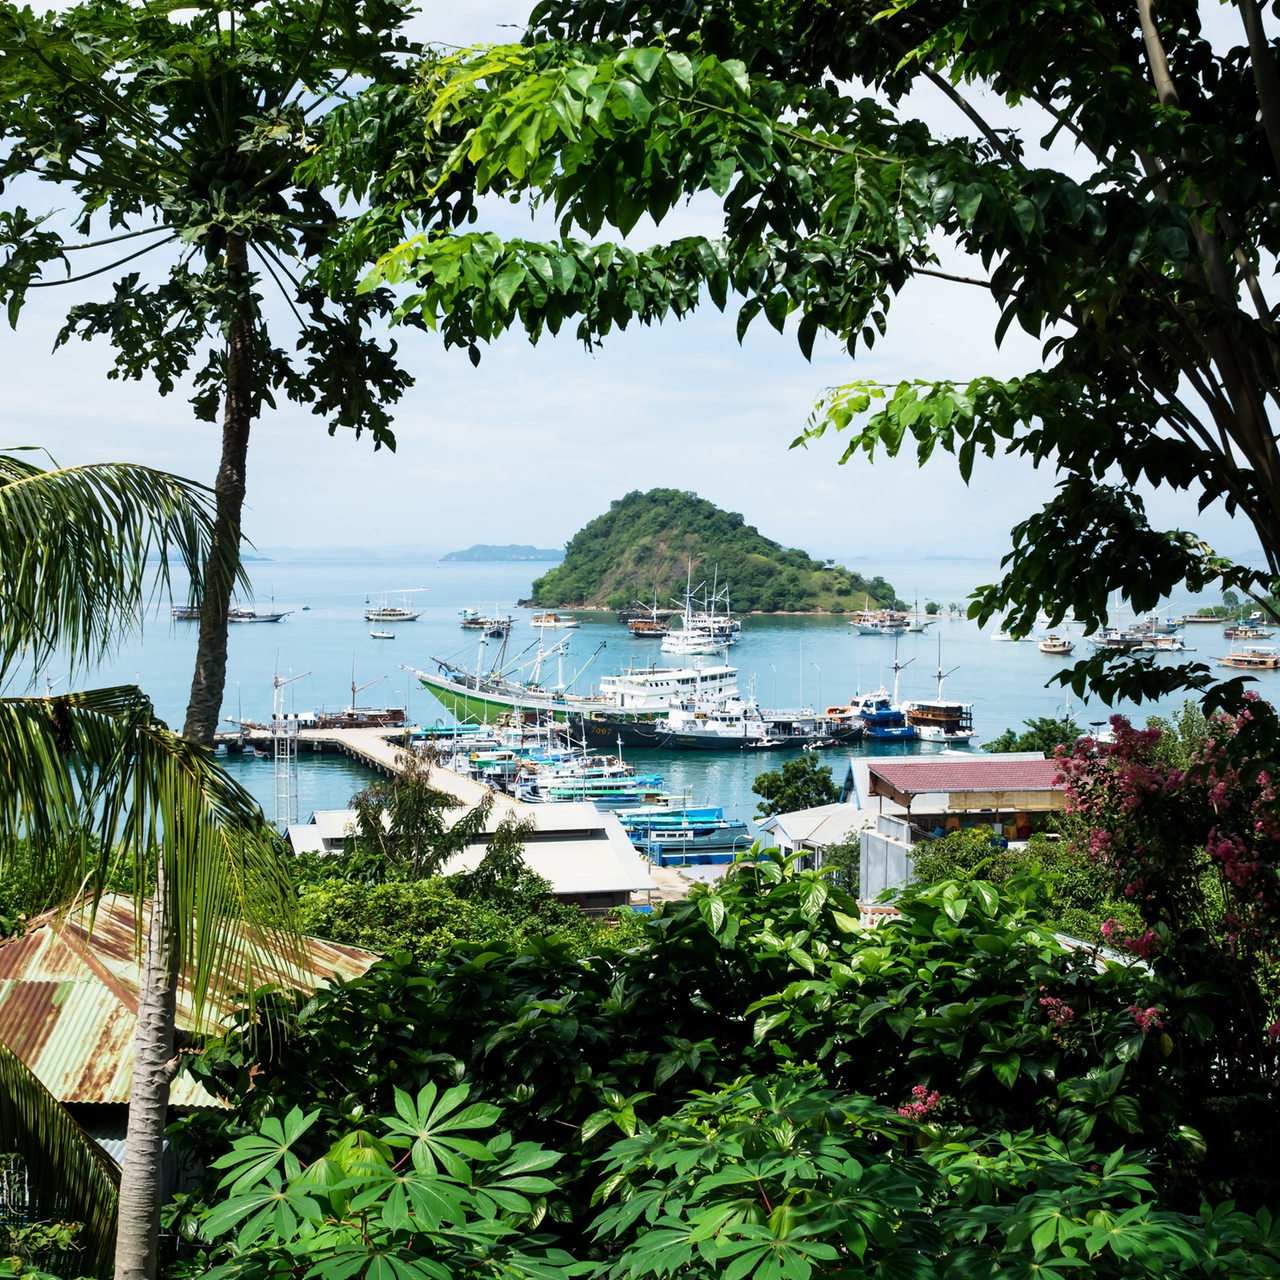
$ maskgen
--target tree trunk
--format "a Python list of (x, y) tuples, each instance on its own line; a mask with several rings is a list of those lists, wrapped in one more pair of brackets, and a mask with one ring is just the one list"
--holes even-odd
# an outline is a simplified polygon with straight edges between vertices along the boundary
[(246, 462), (253, 407), (253, 340), (254, 314), (250, 288), (246, 241), (235, 237), (227, 242), (227, 261), (230, 284), (236, 295), (236, 314), (228, 338), (222, 456), (215, 484), (216, 523), (205, 580), (197, 654), (183, 735), (190, 740), (212, 747), (222, 704), (226, 677), (228, 610), (240, 553), (241, 522), (246, 483)]
[(157, 885), (152, 907), (140, 987), (125, 1152), (119, 1190), (115, 1280), (154, 1280), (157, 1268), (161, 1206), (163, 1201), (163, 1148), (170, 1084), (178, 1065), (175, 1053), (175, 1019), (178, 964), (166, 895), (164, 857), (158, 858)]
[[(175, 1017), (179, 964), (166, 888), (165, 859), (159, 861), (141, 982), (125, 1155), (121, 1178), (115, 1280), (155, 1280), (163, 1188), (163, 1144), (170, 1084), (178, 1065), (175, 1050)], [(216, 525), (205, 577), (198, 648), (184, 735), (193, 741), (212, 747), (225, 685), (229, 602), (238, 564), (247, 449), (252, 417), (253, 335), (254, 318), (245, 241), (232, 238), (226, 247), (229, 283), (236, 300), (228, 339), (222, 458), (216, 482)], [(181, 857), (181, 838), (174, 842)]]

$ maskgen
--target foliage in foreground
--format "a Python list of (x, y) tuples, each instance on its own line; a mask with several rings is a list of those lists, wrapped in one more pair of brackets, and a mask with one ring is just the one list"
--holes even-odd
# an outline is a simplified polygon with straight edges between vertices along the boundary
[(319, 1280), (361, 1275), (434, 1280), (459, 1274), (562, 1280), (581, 1275), (642, 1278), (680, 1275), (738, 1280), (806, 1280), (834, 1269), (932, 1280), (999, 1275), (1125, 1277), (1184, 1275), (1271, 1276), (1280, 1265), (1280, 1236), (1266, 1211), (1254, 1216), (1226, 1207), (1185, 1214), (1159, 1207), (1151, 1164), (1122, 1148), (1107, 1154), (1085, 1139), (1066, 1141), (1031, 1132), (980, 1133), (947, 1119), (948, 1100), (935, 1091), (917, 1090), (913, 1101), (894, 1109), (865, 1096), (839, 1094), (808, 1075), (741, 1081), (689, 1100), (668, 1116), (611, 1145), (604, 1158), (589, 1259), (563, 1250), (544, 1210), (558, 1191), (558, 1153), (512, 1139), (513, 1112), (471, 1101), (468, 1086), (425, 1086), (415, 1098), (397, 1088), (394, 1114), (380, 1115), (306, 1164), (297, 1152), (321, 1113), (293, 1109), (241, 1138), (217, 1161), (222, 1199), (200, 1224), (203, 1240), (231, 1244), (205, 1280), (258, 1280), (303, 1268)]
[[(226, 1249), (250, 1217), (225, 1205), (251, 1192), (252, 1177), (210, 1193), (213, 1218), (189, 1202), (179, 1217), (189, 1238), (204, 1232), (200, 1262), (253, 1270), (253, 1252), (292, 1248), (290, 1231), (359, 1210), (362, 1238), (318, 1275), (432, 1271), (432, 1243), (381, 1234), (414, 1231), (405, 1208), (421, 1201), (468, 1233), (470, 1207), (515, 1146), (561, 1154), (533, 1206), (503, 1206), (553, 1247), (603, 1273), (802, 1277), (810, 1266), (857, 1265), (917, 1276), (953, 1257), (983, 1274), (1057, 1274), (1087, 1261), (1097, 1275), (1156, 1274), (1178, 1253), (1188, 1275), (1210, 1249), (1256, 1248), (1259, 1268), (1272, 1263), (1268, 1220), (1218, 1210), (1202, 1222), (1200, 1206), (1233, 1200), (1250, 1212), (1275, 1199), (1274, 1091), (1254, 1080), (1255, 1125), (1246, 1133), (1195, 1124), (1222, 1102), (1201, 1068), (1222, 1052), (1220, 991), (1063, 949), (1033, 912), (1034, 888), (1013, 877), (998, 888), (978, 880), (914, 888), (900, 898), (900, 916), (872, 930), (859, 924), (853, 900), (774, 853), (736, 866), (719, 888), (699, 887), (646, 926), (643, 947), (585, 955), (552, 938), (523, 946), (458, 944), (424, 965), (391, 958), (358, 981), (298, 1003), (290, 1030), (256, 1058), (238, 1033), (211, 1047), (196, 1066), (235, 1106), (232, 1116), (186, 1122), (182, 1138), (231, 1169), (230, 1144), (259, 1142), (259, 1179), (281, 1158), (283, 1126), (309, 1119), (286, 1144), (297, 1168), (259, 1190), (260, 1234), (238, 1258)], [(385, 1136), (376, 1118), (396, 1116), (429, 1146), (448, 1129), (407, 1118), (457, 1087), (497, 1128), (482, 1141), (495, 1160), (464, 1152), (426, 1172), (410, 1158), (389, 1173), (351, 1169), (357, 1150)], [(335, 1195), (340, 1199), (280, 1226), (270, 1220), (279, 1205)], [(499, 1240), (477, 1267), (494, 1267), (508, 1245)], [(425, 1176), (462, 1184), (414, 1189)], [(562, 1263), (540, 1256), (532, 1274)]]

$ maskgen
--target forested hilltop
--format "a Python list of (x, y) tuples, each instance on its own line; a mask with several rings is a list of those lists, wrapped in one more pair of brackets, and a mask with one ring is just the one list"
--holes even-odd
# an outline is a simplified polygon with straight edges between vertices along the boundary
[(612, 503), (608, 512), (591, 521), (570, 540), (562, 563), (533, 582), (532, 601), (540, 607), (604, 607), (616, 609), (656, 599), (659, 609), (670, 611), (673, 601), (683, 600), (691, 560), (694, 586), (706, 581), (708, 594), (713, 581), (728, 591), (731, 607), (740, 612), (840, 612), (895, 603), (894, 589), (879, 576), (868, 581), (859, 574), (765, 538), (738, 513), (726, 512), (691, 492), (657, 488), (646, 493), (635, 491)]

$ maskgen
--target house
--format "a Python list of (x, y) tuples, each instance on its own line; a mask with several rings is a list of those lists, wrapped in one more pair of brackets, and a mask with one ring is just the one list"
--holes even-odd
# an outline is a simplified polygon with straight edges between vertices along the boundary
[[(106, 895), (94, 911), (87, 903), (64, 914), (49, 912), (35, 920), (25, 934), (0, 941), (0, 1037), (95, 1140), (118, 1162), (122, 1154), (131, 1080), (141, 972), (133, 900), (123, 895)], [(378, 957), (362, 949), (307, 938), (297, 965), (289, 965), (259, 951), (255, 955), (253, 980), (313, 990), (332, 978), (350, 980), (362, 974)], [(212, 1108), (224, 1105), (190, 1075), (180, 1071), (171, 1085), (170, 1106), (177, 1109)], [(189, 984), (184, 979), (178, 993), (177, 1023), (180, 1030), (196, 1030)], [(211, 1021), (229, 1015), (235, 1003), (230, 996), (211, 1012)]]
[(1043, 827), (1047, 816), (1064, 808), (1065, 796), (1057, 763), (1038, 753), (983, 754), (968, 752), (951, 752), (927, 758), (869, 757), (852, 762), (842, 802), (768, 817), (758, 824), (783, 852), (805, 854), (802, 865), (821, 867), (827, 847), (856, 838), (860, 844), (860, 897), (872, 901), (884, 890), (910, 879), (912, 844), (959, 829), (985, 827), (998, 839), (1024, 840)]
[(1037, 753), (980, 754), (955, 752), (944, 757), (907, 759), (872, 759), (867, 762), (866, 804), (875, 811), (875, 823), (861, 835), (860, 896), (870, 899), (911, 879), (912, 872), (911, 848), (919, 841), (963, 829), (988, 829), (995, 840), (1022, 841), (1043, 827), (1048, 816), (1065, 808), (1065, 793), (1058, 763)]
[(802, 861), (802, 865), (820, 867), (827, 847), (858, 840), (862, 829), (874, 822), (874, 814), (849, 802), (838, 802), (804, 810), (772, 815), (759, 821), (758, 827), (780, 851), (788, 855), (799, 853), (812, 855)]
[[(647, 862), (635, 850), (617, 818), (587, 803), (523, 805), (503, 798), (504, 804), (495, 803), (482, 833), (440, 870), (443, 876), (474, 869), (485, 855), (488, 840), (504, 817), (513, 816), (529, 828), (524, 838), (523, 860), (530, 870), (548, 881), (555, 897), (599, 914), (632, 903), (637, 894), (647, 902), (656, 886)], [(295, 852), (339, 853), (346, 837), (354, 832), (358, 814), (353, 810), (333, 810), (314, 813), (309, 822), (288, 827), (286, 835)]]

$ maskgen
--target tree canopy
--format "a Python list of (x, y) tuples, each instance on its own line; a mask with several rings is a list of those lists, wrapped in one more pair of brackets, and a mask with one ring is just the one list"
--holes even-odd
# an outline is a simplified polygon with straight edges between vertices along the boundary
[[(447, 342), (472, 348), (518, 323), (534, 339), (572, 323), (588, 345), (623, 327), (736, 300), (739, 334), (761, 317), (810, 351), (819, 330), (836, 335), (856, 357), (887, 331), (894, 301), (911, 281), (926, 277), (986, 293), (998, 306), (997, 343), (1014, 325), (1043, 342), (1043, 360), (1020, 377), (851, 384), (827, 390), (797, 443), (812, 443), (832, 428), (849, 433), (842, 456), (950, 451), (967, 479), (982, 457), (1009, 451), (1059, 474), (1053, 499), (1014, 530), (1004, 578), (974, 605), (982, 619), (1001, 612), (1027, 631), (1041, 608), (1100, 626), (1116, 591), (1143, 612), (1171, 590), (1218, 584), (1263, 599), (1280, 573), (1280, 457), (1271, 425), (1280, 379), (1267, 277), (1278, 240), (1271, 208), (1280, 154), (1280, 82), (1261, 4), (1247, 0), (1228, 10), (1195, 0), (1121, 5), (1102, 0), (1054, 0), (1035, 14), (1000, 0), (860, 6), (775, 0), (744, 9), (671, 0), (543, 0), (534, 11), (526, 43), (466, 53), (425, 66), (419, 82), (421, 127), (409, 150), (442, 163), (441, 181), (414, 190), (398, 170), (378, 210), (354, 230), (352, 252), (386, 251), (375, 279), (409, 286), (402, 312), (439, 327)], [(395, 244), (400, 217), (420, 199), (439, 199), (452, 184), (550, 208), (558, 233), (544, 240), (428, 233)], [(1137, 483), (1187, 492), (1189, 514), (1217, 501), (1251, 527), (1264, 563), (1258, 570), (1223, 559), (1190, 531), (1152, 526)], [(1134, 658), (1123, 676), (1101, 655), (1073, 668), (1076, 687), (1151, 693), (1212, 683), (1204, 665), (1172, 669)], [(723, 207), (719, 236), (686, 235), (639, 250), (623, 239), (646, 216), (660, 223), (694, 195), (710, 193)], [(951, 117), (936, 128), (910, 115), (918, 88), (942, 95)], [(1020, 110), (996, 121), (977, 90)], [(1062, 164), (1040, 141), (1071, 151)], [(968, 257), (952, 268), (949, 247)]]

